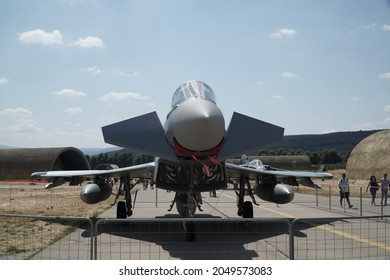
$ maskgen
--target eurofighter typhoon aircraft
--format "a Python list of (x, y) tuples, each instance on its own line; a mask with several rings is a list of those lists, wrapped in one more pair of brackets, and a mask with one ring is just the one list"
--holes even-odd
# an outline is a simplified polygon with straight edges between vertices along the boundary
[[(50, 179), (46, 189), (58, 186), (68, 181), (73, 186), (93, 177), (93, 182), (82, 187), (80, 194), (82, 201), (89, 204), (98, 203), (108, 198), (113, 191), (108, 179), (114, 177), (120, 178), (120, 187), (126, 199), (117, 203), (117, 218), (125, 218), (132, 215), (133, 209), (132, 197), (133, 179), (147, 180), (158, 188), (175, 192), (175, 196), (169, 210), (175, 205), (181, 217), (193, 218), (197, 208), (201, 209), (201, 192), (208, 192), (226, 188), (228, 183), (234, 183), (237, 197), (237, 215), (246, 218), (253, 218), (253, 205), (256, 201), (253, 194), (266, 201), (283, 204), (293, 201), (294, 193), (290, 186), (299, 183), (316, 188), (320, 186), (313, 183), (310, 178), (330, 179), (333, 175), (328, 173), (300, 172), (274, 169), (263, 165), (257, 160), (248, 163), (244, 161), (239, 166), (225, 161), (230, 158), (239, 157), (248, 152), (255, 151), (263, 145), (282, 140), (285, 129), (238, 113), (233, 113), (228, 129), (225, 131), (225, 121), (221, 110), (217, 107), (215, 94), (209, 86), (200, 81), (190, 81), (181, 85), (175, 92), (172, 99), (172, 107), (163, 126), (155, 112), (150, 113), (109, 125), (102, 128), (105, 142), (138, 152), (155, 155), (154, 162), (116, 169), (106, 170), (87, 170), (34, 172), (31, 177)], [(194, 240), (195, 228), (193, 222), (187, 222), (184, 227), (187, 234), (187, 240)], [(245, 195), (250, 196), (250, 201), (245, 201)]]

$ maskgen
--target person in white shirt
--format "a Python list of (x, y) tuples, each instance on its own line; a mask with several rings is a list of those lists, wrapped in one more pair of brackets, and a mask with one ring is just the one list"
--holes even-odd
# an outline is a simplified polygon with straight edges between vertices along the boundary
[(387, 177), (387, 173), (385, 173), (383, 177), (379, 181), (382, 193), (381, 201), (381, 205), (383, 205), (387, 206), (387, 200), (388, 196), (389, 188), (390, 183), (388, 178)]
[(352, 208), (354, 206), (350, 203), (349, 196), (350, 194), (349, 181), (346, 177), (346, 175), (344, 172), (342, 175), (342, 178), (339, 179), (338, 184), (340, 192), (340, 204), (342, 208), (343, 206), (343, 199), (345, 198), (349, 206), (349, 208)]

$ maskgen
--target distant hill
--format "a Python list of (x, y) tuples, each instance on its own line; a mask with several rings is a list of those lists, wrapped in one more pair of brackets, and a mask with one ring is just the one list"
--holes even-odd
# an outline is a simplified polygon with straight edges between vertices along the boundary
[(281, 149), (290, 149), (295, 150), (299, 149), (304, 151), (308, 150), (314, 152), (333, 148), (337, 150), (341, 155), (345, 155), (352, 151), (355, 146), (361, 141), (365, 138), (381, 130), (372, 130), (370, 131), (339, 132), (324, 134), (300, 135), (284, 136), (283, 142), (281, 142), (266, 146), (264, 149), (276, 150)]
[(107, 153), (114, 152), (120, 150), (122, 150), (122, 148), (118, 147), (111, 147), (109, 148), (80, 148), (81, 151), (86, 155), (92, 156), (97, 155), (101, 153)]
[(5, 145), (1, 145), (0, 143), (0, 149), (14, 149), (14, 147), (7, 146)]
[[(372, 130), (370, 131), (339, 132), (324, 134), (316, 134), (284, 136), (283, 142), (281, 142), (266, 146), (262, 149), (267, 150), (272, 150), (276, 151), (280, 149), (290, 149), (295, 150), (299, 149), (304, 151), (308, 150), (313, 152), (320, 151), (332, 148), (337, 149), (341, 155), (347, 155), (360, 141), (374, 133), (382, 130)], [(116, 153), (122, 154), (128, 152), (128, 151), (118, 147), (113, 147), (109, 148), (79, 148), (83, 153), (90, 156), (101, 154), (100, 153), (112, 155)], [(14, 149), (14, 147), (6, 146), (0, 144), (0, 149)], [(135, 155), (139, 155), (139, 153), (131, 152)]]
[[(86, 155), (91, 155), (89, 156), (97, 155), (101, 153), (106, 153), (121, 150), (123, 149), (119, 147), (111, 147), (109, 148), (78, 148)], [(19, 149), (14, 147), (3, 145), (0, 144), (0, 150), (3, 149)]]

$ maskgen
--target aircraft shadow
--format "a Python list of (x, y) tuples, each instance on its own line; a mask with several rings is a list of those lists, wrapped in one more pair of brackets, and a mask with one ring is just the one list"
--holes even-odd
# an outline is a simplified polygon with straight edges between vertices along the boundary
[[(200, 220), (195, 220), (196, 241), (187, 243), (182, 219), (174, 220), (179, 215), (164, 215), (156, 222), (150, 221), (146, 222), (134, 220), (111, 220), (107, 223), (101, 223), (98, 228), (98, 243), (103, 244), (111, 242), (120, 242), (121, 252), (126, 251), (125, 246), (136, 248), (135, 243), (146, 242), (150, 244), (155, 244), (161, 247), (158, 254), (149, 248), (149, 257), (143, 253), (130, 252), (126, 255), (116, 256), (110, 253), (110, 257), (121, 259), (125, 258), (138, 259), (159, 259), (164, 251), (169, 254), (168, 258), (172, 259), (193, 260), (227, 260), (232, 259), (236, 260), (245, 259), (288, 259), (289, 225), (286, 220), (258, 221), (251, 222), (223, 219), (217, 216), (205, 215), (197, 215), (198, 218), (205, 218), (204, 222)], [(295, 224), (293, 232), (294, 237), (306, 238), (305, 230), (324, 224), (329, 224), (329, 220), (324, 221), (318, 220), (309, 222), (300, 222)], [(113, 236), (120, 239), (114, 241)], [(104, 252), (100, 256), (104, 260)], [(163, 218), (167, 219), (166, 223)]]

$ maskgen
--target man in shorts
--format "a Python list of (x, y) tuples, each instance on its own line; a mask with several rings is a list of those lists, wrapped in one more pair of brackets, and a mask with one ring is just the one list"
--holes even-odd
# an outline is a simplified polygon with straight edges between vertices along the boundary
[(342, 178), (339, 179), (338, 183), (340, 195), (340, 204), (342, 208), (343, 206), (343, 199), (345, 198), (349, 206), (349, 208), (352, 208), (353, 206), (350, 202), (349, 198), (350, 192), (349, 185), (349, 181), (346, 177), (346, 175), (344, 172), (342, 175)]

